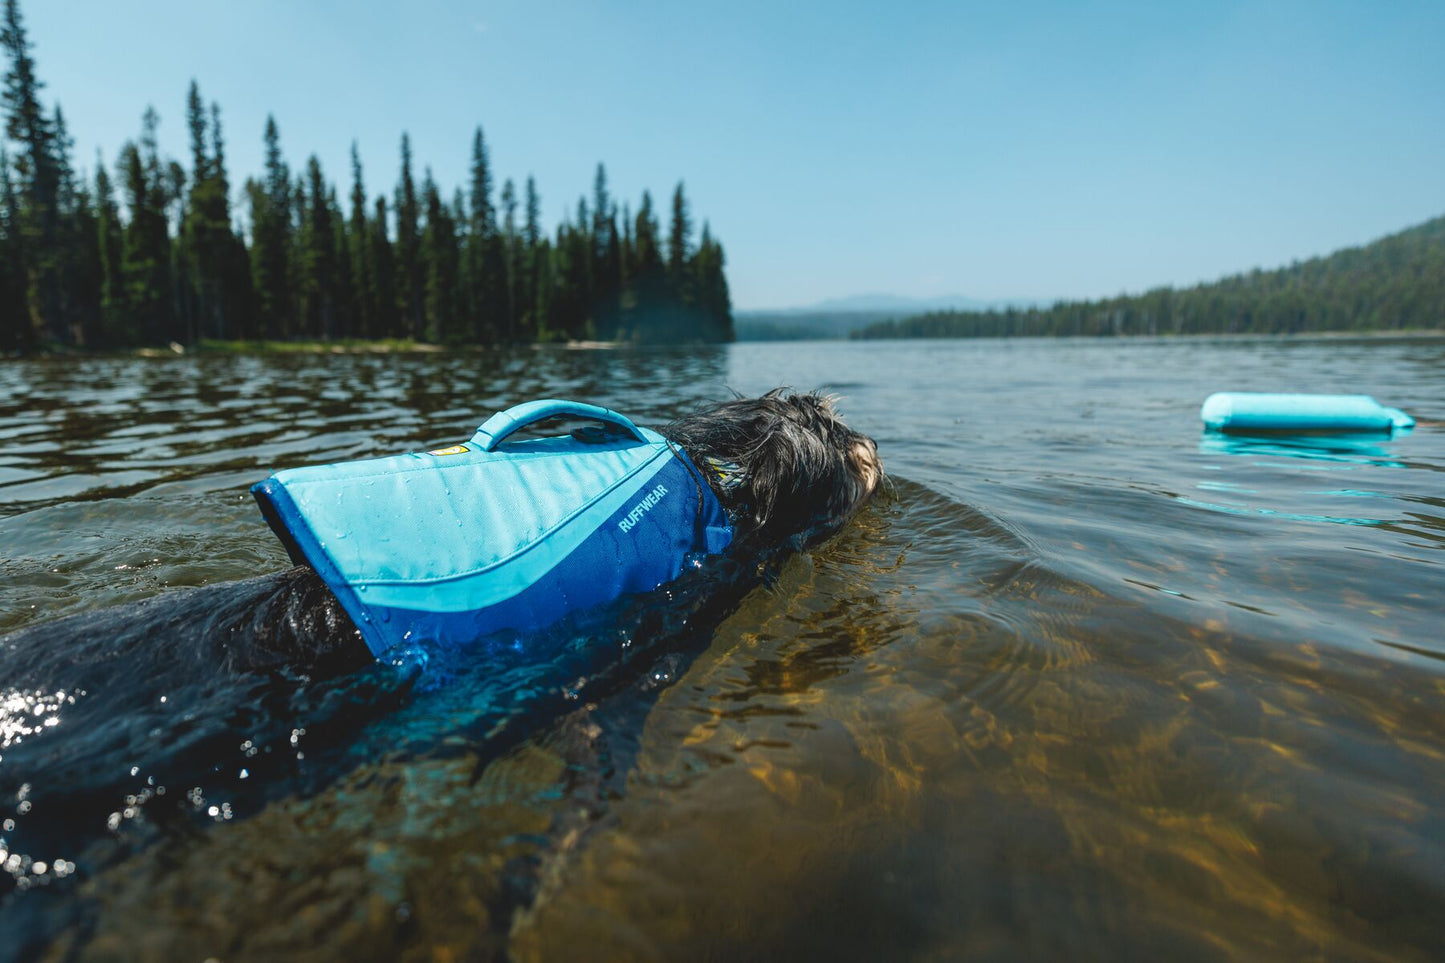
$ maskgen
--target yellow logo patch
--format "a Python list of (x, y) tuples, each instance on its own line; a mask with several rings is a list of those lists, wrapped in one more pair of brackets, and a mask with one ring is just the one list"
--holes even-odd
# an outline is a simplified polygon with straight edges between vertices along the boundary
[(453, 455), (467, 452), (469, 450), (466, 445), (456, 445), (454, 446), (428, 451), (427, 454), (437, 456)]

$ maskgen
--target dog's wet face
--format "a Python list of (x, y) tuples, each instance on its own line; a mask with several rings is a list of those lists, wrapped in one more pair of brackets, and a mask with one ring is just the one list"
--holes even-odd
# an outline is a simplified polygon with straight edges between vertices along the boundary
[(676, 421), (663, 432), (683, 447), (706, 476), (731, 516), (740, 538), (777, 541), (790, 535), (838, 525), (867, 501), (883, 481), (883, 468), (873, 439), (849, 428), (835, 412), (830, 398), (812, 393), (792, 393), (777, 389), (761, 397), (732, 400)]

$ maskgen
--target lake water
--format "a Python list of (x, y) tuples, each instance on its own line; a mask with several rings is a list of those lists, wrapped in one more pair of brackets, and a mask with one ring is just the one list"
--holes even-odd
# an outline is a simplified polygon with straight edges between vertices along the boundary
[(500, 684), (480, 668), (451, 685), (388, 682), (382, 665), (342, 682), (270, 677), (208, 683), (205, 667), (157, 667), (168, 702), (123, 665), (144, 664), (144, 653), (108, 653), (117, 669), (74, 689), (77, 655), (54, 651), (39, 662), (51, 676), (15, 678), (18, 653), (0, 646), (0, 957), (264, 959), (307, 952), (345, 959), (1142, 958), (1439, 959), (1445, 952), (1445, 429), (1426, 425), (1393, 439), (1227, 441), (1200, 433), (1198, 405), (1217, 389), (1366, 392), (1424, 419), (1445, 419), (1445, 341), (1023, 341), (752, 344), (682, 351), (531, 350), (485, 355), (78, 358), (0, 362), (0, 634), (73, 613), (280, 569), (287, 563), (245, 488), (280, 467), (435, 447), (464, 439), (494, 409), (542, 395), (598, 402), (655, 425), (700, 403), (783, 384), (836, 391), (850, 424), (876, 437), (893, 489), (829, 542), (786, 560), (725, 616), (652, 652), (608, 690), (562, 716), (511, 715), (505, 748), (477, 708)]

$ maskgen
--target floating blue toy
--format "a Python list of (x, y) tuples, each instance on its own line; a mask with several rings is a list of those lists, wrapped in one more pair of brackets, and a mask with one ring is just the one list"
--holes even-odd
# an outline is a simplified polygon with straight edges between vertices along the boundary
[(1201, 409), (1201, 417), (1207, 429), (1244, 434), (1255, 432), (1302, 433), (1332, 432), (1345, 433), (1390, 433), (1415, 426), (1414, 419), (1401, 410), (1384, 406), (1368, 395), (1301, 394), (1238, 392), (1222, 392), (1209, 395)]
[[(677, 577), (693, 558), (724, 551), (732, 540), (732, 527), (721, 505), (686, 456), (664, 437), (608, 409), (568, 401), (542, 400), (515, 406), (488, 419), (467, 443), (425, 452), (281, 471), (251, 488), (263, 513), (295, 563), (311, 565), (338, 598), (377, 657), (408, 637), (462, 644), (503, 629), (525, 631), (543, 628), (571, 612), (651, 589)], [(611, 430), (589, 427), (565, 436), (504, 442), (515, 430), (558, 416), (601, 421)]]

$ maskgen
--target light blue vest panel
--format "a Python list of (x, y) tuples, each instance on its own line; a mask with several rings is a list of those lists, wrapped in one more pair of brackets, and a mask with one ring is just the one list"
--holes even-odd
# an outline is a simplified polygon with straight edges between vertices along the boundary
[[(502, 629), (530, 630), (544, 627), (569, 613), (673, 580), (694, 557), (724, 551), (733, 535), (725, 512), (689, 460), (664, 438), (607, 409), (552, 399), (524, 404), (492, 416), (466, 444), (431, 451), (278, 472), (252, 488), (265, 516), (297, 564), (310, 564), (336, 595), (376, 656), (404, 640), (424, 637), (459, 645)], [(518, 428), (556, 415), (600, 420), (621, 429), (502, 443)]]

